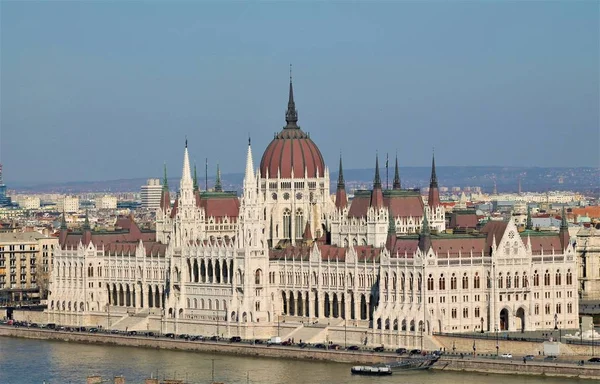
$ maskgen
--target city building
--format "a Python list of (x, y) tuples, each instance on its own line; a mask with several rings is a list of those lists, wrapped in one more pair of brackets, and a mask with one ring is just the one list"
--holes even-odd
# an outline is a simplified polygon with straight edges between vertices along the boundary
[(242, 195), (223, 191), (219, 182), (213, 191), (202, 191), (190, 167), (187, 140), (183, 153), (183, 171), (173, 205), (165, 176), (156, 216), (156, 232), (142, 232), (131, 218), (122, 218), (119, 232), (92, 232), (87, 222), (77, 233), (61, 230), (48, 310), (50, 322), (70, 324), (101, 324), (111, 327), (204, 335), (239, 336), (250, 339), (292, 335), (309, 342), (331, 341), (437, 349), (434, 332), (499, 332), (578, 327), (577, 263), (564, 218), (557, 233), (518, 228), (513, 221), (491, 221), (476, 231), (470, 229), (479, 224), (476, 214), (453, 219), (457, 234), (446, 229), (445, 207), (441, 202), (434, 158), (426, 202), (418, 191), (402, 188), (397, 160), (392, 190), (383, 189), (377, 156), (372, 189), (357, 191), (349, 202), (340, 158), (338, 179), (335, 194), (329, 192), (329, 171), (316, 144), (299, 126), (291, 80), (285, 126), (277, 133), (262, 155), (260, 166), (255, 169), (250, 140), (248, 144)]
[[(154, 210), (160, 208), (161, 196), (163, 186), (161, 186), (159, 179), (148, 179), (147, 184), (141, 187), (141, 204), (142, 208)], [(166, 167), (165, 170), (166, 173)]]
[(2, 164), (0, 164), (0, 207), (4, 207), (9, 206), (11, 205), (11, 201), (10, 197), (7, 196), (6, 191), (6, 185), (4, 184), (3, 177), (3, 171)]
[(19, 303), (25, 303), (38, 302), (46, 297), (52, 266), (54, 252), (58, 246), (58, 238), (45, 236), (37, 232), (13, 232), (11, 233), (0, 233), (0, 302)]
[(14, 202), (18, 204), (20, 208), (27, 210), (36, 210), (40, 209), (40, 198), (36, 196), (22, 195), (16, 195), (18, 196), (14, 196)]
[(578, 258), (579, 276), (579, 289), (582, 301), (595, 301), (597, 305), (600, 300), (600, 229), (591, 226), (586, 228), (582, 228), (577, 232), (576, 243), (576, 253)]
[(79, 210), (79, 198), (75, 196), (59, 196), (57, 203), (57, 209), (59, 212), (70, 213), (77, 213)]
[(95, 199), (95, 203), (96, 209), (109, 209), (113, 210), (117, 208), (117, 198), (116, 196), (104, 195), (105, 196), (100, 196)]

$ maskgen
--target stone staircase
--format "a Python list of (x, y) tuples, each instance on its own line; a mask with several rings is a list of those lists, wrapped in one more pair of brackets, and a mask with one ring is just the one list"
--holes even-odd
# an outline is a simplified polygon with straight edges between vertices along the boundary
[(282, 340), (285, 340), (293, 338), (295, 342), (300, 342), (301, 339), (302, 342), (311, 343), (324, 342), (326, 337), (327, 329), (327, 324), (316, 324), (311, 324), (301, 325), (283, 337), (282, 336)]
[(137, 314), (127, 314), (122, 317), (118, 320), (116, 322), (112, 323), (110, 328), (121, 331), (143, 331), (147, 330), (147, 326), (148, 322), (147, 319), (148, 315), (139, 313)]

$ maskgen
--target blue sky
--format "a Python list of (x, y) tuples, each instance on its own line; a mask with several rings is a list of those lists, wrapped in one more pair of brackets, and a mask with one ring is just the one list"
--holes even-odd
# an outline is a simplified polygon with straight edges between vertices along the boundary
[(437, 165), (568, 166), (598, 166), (600, 162), (599, 1), (535, 1), (508, 2), (482, 1), (415, 2), (204, 2), (128, 1), (0, 2), (0, 146), (6, 181), (75, 181), (160, 176), (165, 161), (173, 176), (181, 174), (183, 144), (187, 134), (191, 158), (202, 165), (207, 157), (212, 170), (218, 161), (224, 173), (243, 172), (247, 137), (251, 134), (256, 164), (274, 134), (285, 124), (289, 63), (293, 63), (294, 88), (300, 124), (320, 148), (329, 167), (335, 171), (340, 150), (347, 168), (372, 168), (374, 153), (398, 153), (401, 166), (428, 166), (434, 146)]

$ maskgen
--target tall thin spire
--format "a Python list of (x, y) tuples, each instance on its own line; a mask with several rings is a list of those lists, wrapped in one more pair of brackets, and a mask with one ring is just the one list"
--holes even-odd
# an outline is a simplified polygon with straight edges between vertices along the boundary
[(343, 175), (342, 156), (340, 152), (339, 172), (338, 177), (338, 181), (336, 193), (336, 197), (335, 204), (337, 208), (341, 210), (346, 208), (348, 200), (345, 189), (345, 183)]
[(376, 157), (375, 174), (373, 186), (374, 189), (381, 189), (381, 181), (380, 177), (379, 168), (378, 154), (377, 153)]
[(67, 225), (66, 218), (66, 214), (64, 208), (63, 209), (63, 213), (62, 213), (60, 229), (63, 230), (67, 230), (68, 226)]
[(393, 189), (396, 190), (400, 190), (401, 188), (401, 183), (399, 174), (398, 157), (396, 153), (395, 164), (395, 173), (393, 183)]
[(343, 174), (342, 157), (341, 153), (340, 152), (339, 168), (338, 181), (338, 185), (337, 183), (338, 188), (345, 188), (345, 183)]
[(221, 174), (219, 164), (217, 164), (217, 169), (215, 185), (215, 192), (221, 192), (223, 191), (221, 181)]
[(566, 213), (565, 206), (563, 206), (562, 211), (561, 223), (559, 232), (559, 236), (561, 243), (562, 249), (565, 250), (570, 242), (570, 238), (567, 219)]
[(433, 153), (432, 160), (432, 168), (430, 182), (430, 188), (435, 186), (436, 188), (438, 187), (438, 183), (437, 179), (435, 163), (435, 156)]
[(194, 191), (198, 191), (199, 189), (198, 183), (197, 174), (196, 164), (194, 162), (193, 180), (193, 187)]
[(432, 208), (436, 207), (441, 205), (439, 194), (435, 163), (435, 157), (433, 153), (432, 160), (432, 166), (430, 182), (428, 200), (428, 206)]
[(568, 229), (568, 224), (566, 214), (565, 206), (562, 207), (561, 224), (560, 229)]
[(249, 136), (248, 141), (248, 146), (246, 164), (246, 168), (245, 172), (244, 183), (254, 183), (254, 169), (253, 162), (251, 144), (251, 140)]
[(168, 190), (169, 186), (168, 187), (167, 170), (166, 163), (164, 163), (164, 168), (163, 185), (163, 190)]
[(286, 113), (286, 120), (287, 124), (285, 128), (298, 128), (297, 124), (298, 118), (298, 113), (295, 106), (293, 90), (292, 75), (292, 66), (290, 63), (290, 75), (289, 92), (288, 107)]
[(419, 247), (422, 252), (428, 252), (431, 247), (431, 234), (427, 217), (427, 212), (423, 212), (423, 218), (421, 231), (419, 235)]
[(184, 153), (184, 157), (182, 171), (182, 176), (180, 184), (180, 188), (183, 189), (187, 187), (193, 188), (193, 181), (191, 175), (189, 156), (187, 143), (187, 139), (186, 137), (185, 144)]

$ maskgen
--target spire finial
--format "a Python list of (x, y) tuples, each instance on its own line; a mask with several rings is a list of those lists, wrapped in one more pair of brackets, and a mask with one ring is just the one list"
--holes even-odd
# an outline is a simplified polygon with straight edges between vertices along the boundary
[(375, 174), (374, 182), (373, 187), (375, 189), (381, 189), (381, 181), (380, 177), (379, 168), (378, 153), (376, 153), (376, 157)]
[(188, 143), (187, 134), (185, 137), (185, 148), (189, 147), (188, 146)]
[(401, 188), (401, 183), (399, 173), (398, 158), (397, 153), (396, 151), (395, 164), (395, 173), (393, 183), (393, 189), (396, 190), (400, 190)]
[(292, 75), (291, 69), (292, 68), (290, 63), (290, 77), (289, 92), (288, 107), (286, 113), (286, 120), (287, 124), (285, 128), (298, 128), (297, 124), (298, 118), (298, 114), (295, 105), (293, 92)]
[(63, 208), (61, 223), (60, 229), (63, 230), (67, 230), (66, 215), (64, 207)]
[(249, 133), (248, 138), (248, 146), (251, 146), (251, 137)]

